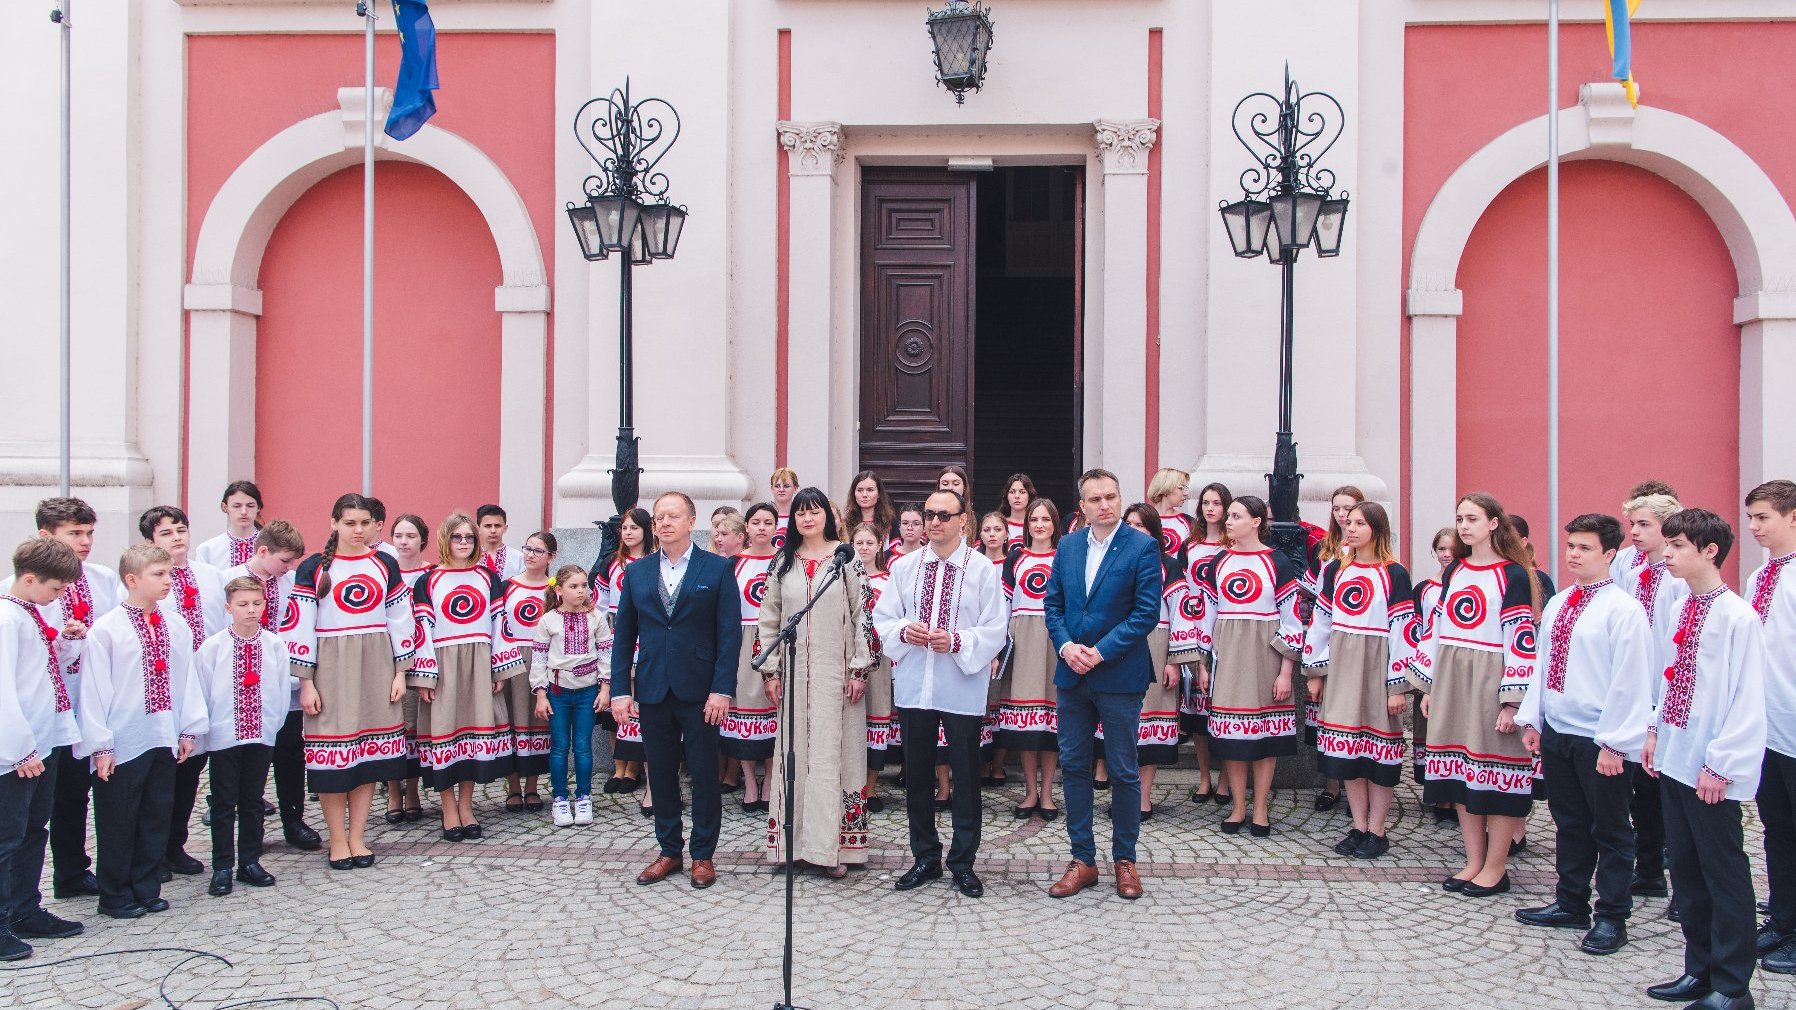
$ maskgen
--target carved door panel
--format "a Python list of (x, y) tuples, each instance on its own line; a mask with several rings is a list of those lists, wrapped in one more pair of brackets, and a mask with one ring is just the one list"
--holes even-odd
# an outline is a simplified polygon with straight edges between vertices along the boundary
[(862, 271), (860, 464), (885, 478), (896, 500), (919, 501), (934, 485), (935, 474), (944, 464), (971, 466), (974, 312), (974, 180), (963, 174), (913, 169), (865, 170), (861, 204), (861, 255)]

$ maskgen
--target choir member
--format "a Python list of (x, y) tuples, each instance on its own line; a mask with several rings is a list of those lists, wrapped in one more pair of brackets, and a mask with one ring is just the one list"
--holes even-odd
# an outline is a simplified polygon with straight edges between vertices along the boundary
[(777, 528), (773, 537), (773, 545), (776, 549), (783, 545), (789, 523), (792, 502), (800, 487), (798, 476), (792, 468), (782, 466), (773, 471), (769, 479), (769, 487), (777, 519)]
[(253, 482), (241, 479), (226, 486), (220, 500), (220, 510), (226, 517), (226, 531), (193, 548), (193, 558), (222, 571), (248, 562), (255, 550), (258, 532), (262, 527), (260, 516), (263, 506), (262, 494)]
[(502, 635), (508, 648), (516, 650), (521, 659), (517, 673), (505, 680), (505, 690), (501, 693), (502, 711), (511, 729), (513, 767), (507, 778), (506, 810), (540, 811), (544, 807), (538, 789), (538, 777), (549, 772), (550, 728), (547, 717), (538, 717), (534, 693), (529, 682), (527, 662), (538, 622), (546, 611), (544, 592), (550, 587), (550, 574), (559, 546), (552, 532), (538, 531), (527, 538), (520, 552), (521, 570), (504, 584)]
[(1162, 532), (1163, 553), (1180, 557), (1183, 562), (1183, 545), (1190, 538), (1195, 526), (1193, 518), (1183, 510), (1189, 499), (1189, 472), (1172, 468), (1159, 468), (1150, 480), (1147, 489), (1147, 499), (1154, 507)]
[(1010, 554), (1002, 570), (1003, 584), (1010, 603), (1007, 646), (1003, 658), (1007, 667), (998, 718), (998, 742), (1007, 750), (1020, 753), (1024, 782), (1024, 798), (1013, 812), (1017, 820), (1039, 817), (1052, 822), (1061, 813), (1053, 798), (1053, 781), (1058, 762), (1058, 729), (1054, 676), (1057, 660), (1045, 623), (1043, 602), (1059, 540), (1060, 517), (1052, 501), (1037, 497), (1021, 510), (1028, 541)]
[(1749, 530), (1770, 558), (1747, 580), (1745, 596), (1762, 622), (1767, 743), (1756, 807), (1763, 827), (1770, 913), (1759, 934), (1760, 965), (1768, 972), (1796, 974), (1796, 588), (1782, 575), (1796, 559), (1796, 483), (1779, 479), (1759, 485), (1745, 499)]
[[(1431, 547), (1438, 569), (1436, 577), (1423, 580), (1416, 585), (1416, 606), (1420, 636), (1426, 638), (1440, 598), (1441, 584), (1439, 576), (1454, 561), (1453, 548), (1459, 539), (1453, 527), (1443, 527), (1437, 531), (1431, 541)], [(1413, 755), (1412, 775), (1414, 783), (1423, 784), (1426, 780), (1427, 717), (1423, 714), (1420, 693), (1412, 691)], [(1430, 806), (1436, 825), (1457, 823), (1457, 812), (1452, 803), (1444, 801)]]
[(773, 756), (778, 710), (767, 695), (760, 672), (751, 666), (760, 649), (757, 632), (761, 606), (768, 587), (768, 569), (776, 553), (771, 541), (779, 526), (774, 505), (764, 502), (750, 506), (745, 519), (747, 546), (733, 559), (736, 581), (741, 591), (741, 622), (742, 642), (737, 666), (736, 689), (720, 731), (720, 750), (726, 759), (739, 763), (743, 793), (741, 803), (742, 812), (751, 815), (767, 811), (768, 763)]
[[(1343, 556), (1343, 527), (1352, 508), (1365, 501), (1364, 491), (1353, 485), (1342, 485), (1330, 494), (1330, 519), (1326, 534), (1316, 550), (1312, 566), (1306, 570), (1302, 585), (1308, 601), (1318, 596), (1321, 573), (1327, 563)], [(1305, 742), (1312, 747), (1318, 744), (1321, 706), (1319, 698), (1313, 694), (1305, 696)], [(1331, 811), (1339, 802), (1343, 782), (1330, 775), (1314, 801), (1314, 810)], [(1307, 623), (1309, 614), (1303, 611)]]
[[(1198, 510), (1192, 529), (1181, 549), (1187, 572), (1185, 606), (1196, 620), (1203, 604), (1193, 581), (1198, 565), (1226, 547), (1225, 520), (1233, 495), (1227, 486), (1219, 482), (1212, 482), (1201, 489), (1198, 496)], [(1230, 803), (1225, 782), (1213, 782), (1208, 722), (1209, 705), (1207, 692), (1201, 689), (1195, 667), (1187, 665), (1180, 702), (1180, 728), (1191, 740), (1198, 766), (1199, 782), (1190, 792), (1191, 801), (1199, 804), (1212, 800), (1220, 804)]]
[[(388, 783), (385, 819), (388, 824), (419, 822), (423, 816), (420, 791), (422, 767), (418, 739), (418, 717), (421, 704), (417, 690), (409, 686), (401, 701), (406, 745), (406, 776)], [(415, 586), (421, 577), (434, 566), (435, 544), (425, 520), (413, 514), (402, 514), (392, 521), (390, 541), (405, 586)], [(416, 622), (413, 638), (414, 644), (425, 636), (422, 624)]]
[[(553, 798), (552, 821), (558, 827), (591, 825), (593, 819), (590, 792), (592, 769), (592, 741), (596, 712), (609, 706), (609, 672), (600, 664), (598, 644), (610, 633), (604, 617), (593, 605), (586, 572), (578, 565), (561, 565), (544, 592), (543, 601), (548, 613), (535, 625), (531, 650), (530, 682), (540, 716), (546, 710), (551, 732), (549, 776)], [(573, 756), (575, 783), (571, 799), (567, 779), (569, 751)]]
[[(1146, 638), (1155, 678), (1144, 694), (1137, 730), (1137, 759), (1140, 781), (1140, 812), (1143, 822), (1154, 816), (1151, 794), (1158, 767), (1176, 765), (1179, 739), (1178, 710), (1185, 667), (1199, 658), (1198, 629), (1194, 609), (1186, 606), (1189, 590), (1184, 562), (1177, 552), (1161, 551), (1162, 585), (1159, 621)], [(1153, 538), (1163, 548), (1167, 543), (1156, 506), (1139, 502), (1124, 511), (1125, 523)]]
[(1024, 546), (1028, 539), (1026, 527), (1026, 513), (1029, 503), (1038, 499), (1039, 495), (1032, 479), (1028, 474), (1019, 472), (1011, 475), (1006, 479), (1003, 499), (998, 511), (1004, 517), (1006, 524), (1006, 550)]
[[(865, 698), (867, 733), (867, 777), (864, 790), (869, 813), (883, 812), (884, 800), (877, 795), (878, 775), (888, 762), (896, 763), (897, 742), (893, 714), (890, 660), (885, 655), (875, 631), (872, 644), (876, 664), (869, 671)], [(872, 611), (890, 579), (884, 561), (885, 538), (878, 527), (864, 523), (852, 532), (851, 543), (865, 572), (868, 591), (867, 607), (870, 621)]]
[[(639, 507), (628, 510), (619, 518), (617, 542), (614, 553), (599, 560), (590, 577), (590, 584), (595, 587), (595, 604), (602, 598), (610, 625), (614, 629), (623, 592), (624, 573), (629, 564), (650, 554), (650, 516), (646, 510)], [(601, 727), (614, 732), (613, 747), (614, 769), (602, 790), (607, 793), (630, 793), (646, 782), (643, 766), (644, 753), (639, 720), (632, 718), (618, 724), (612, 712), (600, 712), (598, 720)], [(643, 817), (651, 818), (653, 814), (646, 789), (640, 808)], [(601, 665), (608, 669), (611, 663), (608, 650), (601, 658)]]

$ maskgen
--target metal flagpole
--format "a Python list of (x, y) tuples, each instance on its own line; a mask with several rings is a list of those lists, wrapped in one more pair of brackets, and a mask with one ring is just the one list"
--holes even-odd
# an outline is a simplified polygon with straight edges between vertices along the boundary
[(1558, 576), (1558, 551), (1550, 546), (1557, 542), (1560, 510), (1559, 296), (1560, 292), (1559, 245), (1559, 198), (1560, 138), (1558, 117), (1560, 0), (1549, 0), (1549, 38), (1548, 42), (1549, 86), (1547, 185), (1548, 273), (1547, 299), (1548, 493), (1548, 525), (1544, 533), (1548, 547), (1545, 567), (1550, 575)]
[(375, 17), (371, 5), (365, 1), (357, 3), (357, 13), (365, 19), (365, 89), (363, 272), (362, 449), (362, 494), (372, 495), (373, 449), (373, 328), (374, 306), (374, 209)]
[(71, 27), (70, 15), (72, 0), (59, 0), (51, 18), (59, 25), (61, 50), (60, 223), (59, 350), (60, 387), (59, 422), (59, 494), (67, 498), (71, 493), (72, 472), (71, 447), (71, 392), (72, 370), (71, 339)]

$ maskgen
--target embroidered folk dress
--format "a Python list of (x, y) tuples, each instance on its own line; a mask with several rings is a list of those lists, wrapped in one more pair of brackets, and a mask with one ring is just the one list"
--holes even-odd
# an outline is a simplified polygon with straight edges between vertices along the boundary
[(1293, 695), (1280, 702), (1274, 698), (1275, 682), (1285, 659), (1297, 660), (1302, 649), (1304, 628), (1297, 614), (1300, 570), (1281, 553), (1264, 548), (1249, 552), (1227, 549), (1200, 563), (1191, 580), (1201, 600), (1197, 645), (1210, 672), (1210, 710), (1208, 720), (1211, 756), (1223, 761), (1249, 761), (1297, 754), (1297, 713)]
[[(521, 576), (515, 576), (504, 583), (502, 637), (507, 648), (516, 650), (520, 660), (505, 681), (505, 688), (501, 695), (512, 737), (514, 774), (529, 777), (548, 774), (551, 744), (549, 722), (536, 715), (534, 696), (527, 666), (538, 623), (544, 615), (546, 585), (529, 586), (520, 581)], [(514, 552), (521, 558), (522, 552)]]
[(1056, 693), (1053, 678), (1058, 660), (1045, 624), (1044, 605), (1045, 590), (1051, 575), (1055, 551), (1035, 552), (1020, 548), (1009, 555), (1002, 570), (1003, 584), (1010, 607), (1004, 693), (1000, 699), (996, 745), (1012, 751), (1058, 752)]
[(419, 579), (413, 590), (413, 610), (424, 631), (409, 685), (434, 690), (433, 700), (420, 706), (418, 736), (422, 768), (439, 792), (463, 782), (487, 783), (513, 771), (513, 739), (501, 697), (492, 687), (524, 671), (525, 653), (505, 636), (503, 585), (487, 567), (476, 565), (465, 568), (434, 568)]
[[(1189, 604), (1190, 592), (1183, 561), (1175, 554), (1162, 554), (1163, 581), (1160, 617), (1156, 627), (1146, 636), (1154, 676), (1144, 694), (1137, 735), (1138, 764), (1148, 766), (1169, 766), (1176, 763), (1180, 729), (1179, 713), (1184, 681), (1189, 680), (1188, 668), (1201, 657), (1196, 609)], [(1161, 675), (1168, 664), (1181, 668), (1180, 681), (1170, 688), (1165, 686)]]
[[(782, 699), (791, 718), (780, 723), (776, 739), (766, 845), (769, 862), (785, 861), (785, 757), (789, 746), (795, 757), (792, 814), (794, 859), (822, 867), (867, 862), (866, 759), (865, 699), (848, 702), (845, 689), (850, 680), (864, 682), (876, 662), (869, 590), (863, 566), (855, 559), (844, 566), (836, 583), (825, 591), (798, 629), (792, 670), (785, 670), (786, 652), (779, 646), (763, 667), (765, 677), (779, 676), (789, 697)], [(768, 644), (778, 636), (788, 613), (802, 607), (828, 572), (829, 562), (794, 558), (782, 573), (777, 559), (758, 615), (759, 638)]]
[(741, 593), (742, 642), (737, 668), (736, 689), (720, 731), (720, 751), (725, 756), (739, 760), (760, 761), (773, 757), (777, 721), (777, 710), (766, 693), (761, 672), (751, 666), (759, 651), (759, 616), (763, 598), (768, 590), (768, 569), (775, 555), (738, 554), (733, 560), (737, 584)]
[[(867, 762), (869, 771), (878, 771), (889, 763), (898, 764), (901, 751), (899, 734), (893, 701), (891, 665), (875, 632), (873, 645), (877, 661), (869, 675), (865, 698), (867, 725)], [(880, 595), (889, 584), (889, 572), (867, 572), (869, 593), (868, 606), (869, 622)]]
[(1318, 719), (1318, 767), (1327, 778), (1343, 781), (1365, 779), (1378, 786), (1393, 787), (1400, 781), (1406, 749), (1400, 715), (1389, 714), (1388, 698), (1408, 693), (1407, 662), (1421, 638), (1407, 569), (1395, 562), (1373, 565), (1330, 561), (1321, 574), (1312, 620), (1305, 634), (1303, 662), (1305, 676), (1326, 678)]
[[(1197, 664), (1187, 664), (1184, 668), (1182, 689), (1179, 704), (1179, 723), (1181, 732), (1208, 737), (1209, 692), (1200, 688), (1197, 673)], [(1198, 541), (1190, 543), (1184, 550), (1186, 565), (1186, 592), (1182, 605), (1184, 611), (1193, 628), (1193, 642), (1201, 647), (1201, 640), (1196, 637), (1206, 605), (1203, 597), (1198, 591), (1194, 580), (1199, 564), (1226, 549), (1221, 542)]]

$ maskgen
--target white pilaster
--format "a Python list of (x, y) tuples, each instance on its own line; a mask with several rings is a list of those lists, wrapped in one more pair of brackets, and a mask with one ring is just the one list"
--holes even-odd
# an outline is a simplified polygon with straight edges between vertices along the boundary
[(231, 481), (253, 478), (255, 465), (255, 389), (257, 320), (262, 312), (262, 291), (225, 283), (212, 284), (196, 283), (184, 286), (183, 307), (188, 311), (190, 352), (187, 485), (185, 491), (196, 534), (208, 536), (222, 528), (216, 509), (206, 508)]
[(1463, 310), (1463, 294), (1458, 290), (1413, 290), (1409, 292), (1411, 413), (1409, 437), (1411, 468), (1408, 492), (1411, 505), (1410, 529), (1400, 531), (1414, 565), (1426, 571), (1432, 555), (1432, 533), (1450, 522), (1457, 500), (1457, 414), (1452, 393), (1456, 388), (1456, 356), (1457, 320)]
[[(1741, 326), (1740, 381), (1740, 501), (1748, 490), (1765, 480), (1796, 477), (1796, 441), (1789, 434), (1796, 431), (1796, 400), (1788, 394), (1787, 379), (1796, 373), (1796, 291), (1761, 292), (1736, 300), (1735, 322)], [(1763, 549), (1748, 535), (1737, 539), (1741, 571), (1743, 575), (1765, 560)]]
[(1094, 122), (1096, 144), (1102, 169), (1102, 318), (1101, 333), (1086, 335), (1088, 416), (1097, 420), (1096, 438), (1087, 443), (1086, 463), (1110, 469), (1122, 479), (1125, 495), (1138, 495), (1145, 490), (1136, 484), (1146, 465), (1143, 436), (1147, 420), (1142, 389), (1146, 366), (1146, 302), (1145, 298), (1148, 159), (1161, 123), (1154, 118), (1118, 120), (1101, 119)]
[(840, 432), (831, 423), (831, 379), (838, 354), (852, 353), (850, 348), (837, 348), (833, 274), (835, 225), (834, 214), (838, 170), (844, 163), (843, 128), (838, 122), (779, 122), (777, 137), (788, 154), (789, 184), (788, 354), (785, 365), (789, 459), (785, 462), (799, 474), (802, 483), (832, 489), (852, 474), (832, 474), (831, 465), (843, 438), (853, 439), (853, 432)]

